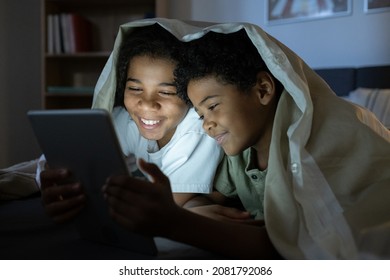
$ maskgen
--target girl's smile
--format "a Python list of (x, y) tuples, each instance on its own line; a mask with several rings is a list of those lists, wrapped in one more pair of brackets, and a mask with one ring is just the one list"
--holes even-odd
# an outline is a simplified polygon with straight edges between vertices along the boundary
[(154, 129), (158, 127), (160, 125), (161, 121), (162, 120), (152, 120), (141, 118), (139, 118), (140, 122), (141, 125), (146, 129)]

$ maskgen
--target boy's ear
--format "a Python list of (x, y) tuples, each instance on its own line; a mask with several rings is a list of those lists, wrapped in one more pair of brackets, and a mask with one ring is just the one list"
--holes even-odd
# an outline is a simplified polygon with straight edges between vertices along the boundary
[(257, 91), (260, 102), (263, 105), (267, 105), (272, 100), (275, 95), (275, 91), (276, 91), (275, 87), (275, 83), (274, 79), (268, 72), (264, 71), (260, 71), (257, 75), (256, 89)]

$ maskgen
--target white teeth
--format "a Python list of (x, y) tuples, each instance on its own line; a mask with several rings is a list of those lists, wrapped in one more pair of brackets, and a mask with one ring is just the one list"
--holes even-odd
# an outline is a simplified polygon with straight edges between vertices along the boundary
[(142, 122), (147, 125), (155, 125), (159, 123), (161, 121), (157, 120), (151, 120), (141, 119)]

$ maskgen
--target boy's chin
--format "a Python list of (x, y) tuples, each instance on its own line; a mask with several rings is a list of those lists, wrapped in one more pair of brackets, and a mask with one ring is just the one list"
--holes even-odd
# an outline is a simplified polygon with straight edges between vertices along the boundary
[(234, 149), (222, 147), (226, 155), (231, 156), (235, 156), (241, 153), (242, 152), (244, 151), (239, 149)]

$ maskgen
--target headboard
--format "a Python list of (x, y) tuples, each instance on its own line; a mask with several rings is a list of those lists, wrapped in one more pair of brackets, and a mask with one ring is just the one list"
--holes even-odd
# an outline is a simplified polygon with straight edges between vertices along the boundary
[(386, 88), (390, 89), (390, 65), (383, 66), (375, 66), (356, 68), (328, 68), (314, 69), (329, 85), (333, 89), (337, 95), (342, 96), (346, 96), (352, 91), (359, 87), (370, 88), (378, 88), (382, 89)]

